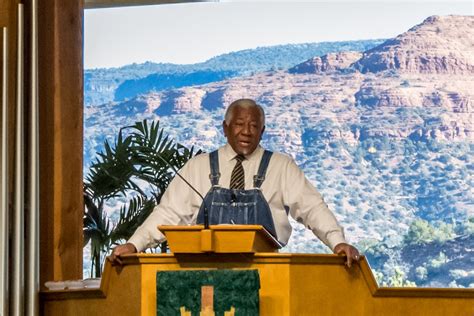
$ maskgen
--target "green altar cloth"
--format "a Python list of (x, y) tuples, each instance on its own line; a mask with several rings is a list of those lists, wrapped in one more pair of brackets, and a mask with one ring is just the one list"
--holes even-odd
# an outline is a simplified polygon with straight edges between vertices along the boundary
[(259, 294), (260, 282), (257, 270), (182, 270), (178, 271), (161, 271), (157, 272), (157, 316), (167, 316), (180, 315), (180, 307), (184, 306), (187, 311), (191, 311), (192, 316), (198, 316), (201, 309), (201, 287), (209, 285), (214, 287), (214, 310), (216, 316), (224, 316), (224, 312), (230, 310), (233, 305), (236, 316), (254, 316), (259, 315)]

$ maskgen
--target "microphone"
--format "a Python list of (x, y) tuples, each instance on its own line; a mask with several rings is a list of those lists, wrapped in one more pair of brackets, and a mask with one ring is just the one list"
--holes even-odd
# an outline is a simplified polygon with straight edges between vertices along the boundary
[(161, 154), (156, 152), (157, 157), (173, 170), (179, 178), (181, 178), (194, 192), (198, 194), (201, 199), (202, 199), (204, 207), (204, 229), (209, 229), (209, 213), (204, 198), (199, 191), (184, 178), (173, 165), (172, 165), (165, 159), (161, 156)]

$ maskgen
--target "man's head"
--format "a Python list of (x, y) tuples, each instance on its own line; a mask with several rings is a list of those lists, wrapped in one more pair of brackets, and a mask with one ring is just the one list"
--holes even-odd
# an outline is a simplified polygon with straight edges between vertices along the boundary
[(237, 154), (248, 155), (252, 153), (257, 147), (260, 141), (265, 128), (265, 115), (262, 107), (253, 100), (249, 99), (240, 99), (231, 103), (226, 112), (223, 124), (224, 133), (228, 142)]

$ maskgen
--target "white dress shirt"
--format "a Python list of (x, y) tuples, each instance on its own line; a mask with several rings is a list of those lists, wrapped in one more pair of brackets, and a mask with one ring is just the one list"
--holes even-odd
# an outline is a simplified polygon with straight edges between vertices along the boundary
[[(288, 242), (292, 230), (286, 209), (293, 218), (307, 227), (323, 242), (332, 249), (339, 243), (346, 242), (344, 237), (343, 230), (315, 187), (307, 180), (302, 171), (290, 157), (279, 153), (273, 153), (266, 173), (266, 177), (261, 187), (262, 192), (271, 209), (278, 240), (284, 245)], [(158, 225), (182, 225), (195, 224), (202, 200), (183, 180), (176, 176), (170, 183), (159, 204), (128, 241), (134, 245), (139, 252), (149, 247), (155, 247), (166, 238), (157, 228)], [(201, 154), (188, 161), (180, 171), (181, 175), (189, 182), (205, 197), (211, 187), (209, 154)], [(230, 183), (231, 173), (237, 160), (233, 158), (237, 155), (228, 143), (219, 149), (219, 167), (221, 175), (219, 185), (228, 189)], [(245, 159), (242, 163), (245, 173), (245, 189), (253, 189), (253, 178), (257, 173), (264, 149), (258, 145), (256, 150)]]

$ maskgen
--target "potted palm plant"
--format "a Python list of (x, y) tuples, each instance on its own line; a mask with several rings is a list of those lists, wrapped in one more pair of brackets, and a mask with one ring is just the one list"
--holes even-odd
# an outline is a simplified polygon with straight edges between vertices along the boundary
[[(178, 170), (193, 156), (201, 151), (194, 152), (194, 148), (189, 149), (182, 145), (171, 140), (159, 126), (159, 121), (152, 121), (151, 125), (145, 120), (123, 128), (119, 132), (113, 145), (106, 140), (104, 144), (104, 149), (92, 164), (84, 181), (83, 191), (84, 197), (84, 247), (90, 242), (91, 252), (91, 276), (97, 277), (101, 275), (103, 260), (112, 247), (128, 239), (131, 235), (144, 221), (159, 202), (164, 192)], [(111, 204), (121, 203), (120, 209), (112, 214), (106, 210)], [(162, 245), (161, 250), (165, 251), (167, 245)]]

